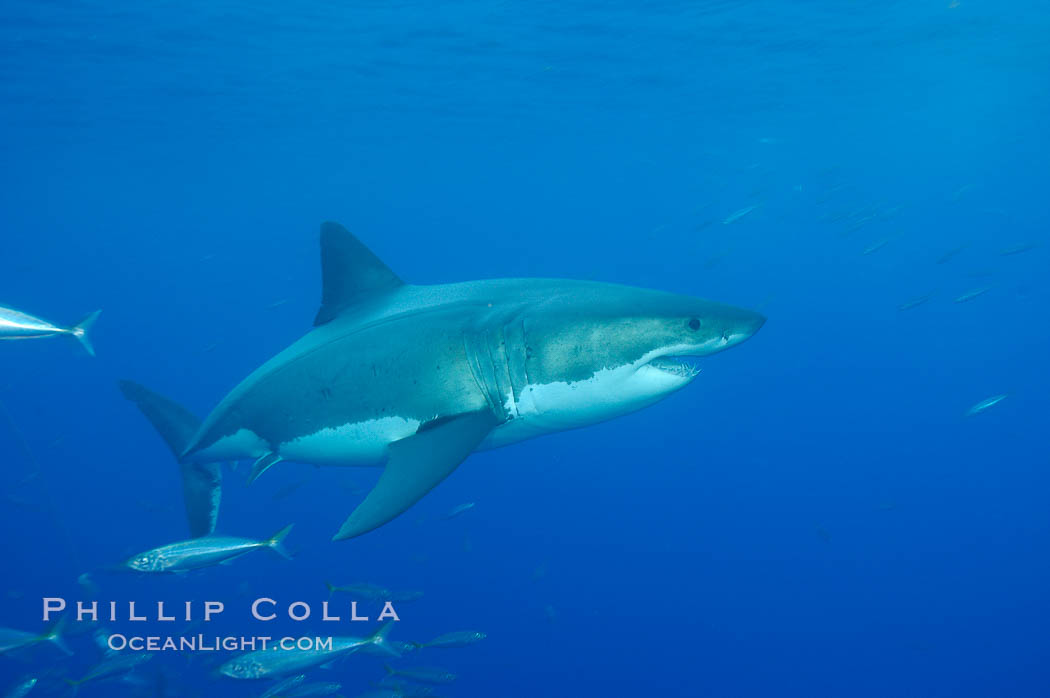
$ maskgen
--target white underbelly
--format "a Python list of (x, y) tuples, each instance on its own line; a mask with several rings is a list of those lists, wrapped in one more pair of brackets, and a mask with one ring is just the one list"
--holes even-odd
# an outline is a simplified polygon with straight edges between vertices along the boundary
[(530, 420), (521, 417), (517, 417), (496, 427), (488, 435), (479, 446), (477, 450), (486, 450), (505, 446), (549, 433), (564, 430), (560, 428), (548, 428), (543, 426), (536, 420)]
[(666, 371), (642, 365), (639, 369), (629, 365), (614, 369), (602, 369), (589, 378), (581, 381), (526, 385), (517, 396), (507, 395), (503, 408), (512, 418), (492, 431), (478, 449), (496, 448), (542, 435), (596, 424), (637, 410), (650, 405), (689, 382), (688, 378)]
[(206, 448), (196, 452), (191, 457), (191, 461), (205, 463), (261, 457), (269, 452), (270, 448), (266, 441), (250, 430), (242, 428), (233, 434), (222, 437)]
[(312, 434), (301, 436), (279, 445), (278, 454), (285, 460), (319, 465), (346, 466), (377, 465), (386, 459), (388, 444), (416, 433), (421, 421), (399, 417), (385, 417), (371, 420), (322, 429)]

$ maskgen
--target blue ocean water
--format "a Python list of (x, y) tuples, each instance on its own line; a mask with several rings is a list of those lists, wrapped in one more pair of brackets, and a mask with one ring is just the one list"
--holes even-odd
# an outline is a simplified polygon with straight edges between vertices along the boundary
[[(41, 631), (41, 597), (90, 598), (76, 577), (90, 571), (102, 600), (223, 600), (227, 610), (208, 633), (367, 634), (374, 625), (251, 621), (246, 608), (258, 596), (320, 605), (327, 581), (424, 591), (422, 600), (401, 605), (393, 639), (421, 641), (454, 630), (482, 630), (489, 637), (470, 648), (421, 650), (399, 664), (449, 668), (461, 677), (438, 693), (450, 696), (1044, 696), (1050, 694), (1050, 510), (1047, 505), (1048, 210), (1050, 14), (1042, 3), (947, 0), (912, 2), (485, 3), (63, 2), (7, 0), (0, 11), (0, 303), (69, 324), (99, 307), (94, 360), (66, 339), (0, 343), (2, 586), (0, 626)], [(372, 534), (340, 544), (328, 540), (376, 477), (376, 471), (279, 464), (248, 488), (245, 469), (226, 475), (220, 531), (261, 538), (294, 521), (291, 563), (262, 553), (192, 575), (148, 579), (96, 572), (142, 550), (187, 537), (176, 465), (156, 434), (117, 389), (117, 378), (133, 378), (204, 415), (245, 375), (308, 330), (320, 298), (317, 227), (338, 219), (408, 282), (535, 276), (604, 280), (695, 295), (762, 311), (769, 322), (750, 342), (706, 360), (695, 384), (646, 410), (614, 421), (475, 455), (410, 512)], [(79, 696), (257, 696), (267, 687), (215, 677), (216, 655), (164, 653), (138, 669), (138, 680), (85, 683)], [(71, 659), (45, 646), (22, 658), (0, 657), (0, 687), (37, 675), (40, 695), (68, 693), (60, 679), (83, 677), (100, 659), (89, 632), (70, 628)], [(310, 675), (356, 696), (384, 675), (383, 658), (360, 655)], [(978, 416), (963, 416), (974, 403), (1000, 393), (1008, 398)], [(445, 512), (470, 501), (477, 506), (450, 520)]]

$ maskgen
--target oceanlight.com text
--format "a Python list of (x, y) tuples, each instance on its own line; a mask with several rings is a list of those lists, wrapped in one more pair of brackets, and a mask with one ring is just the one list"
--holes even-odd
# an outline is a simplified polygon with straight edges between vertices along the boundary
[(331, 651), (333, 647), (332, 637), (287, 637), (275, 638), (271, 636), (209, 636), (202, 634), (187, 636), (126, 636), (115, 632), (108, 637), (108, 648), (114, 651), (237, 651), (241, 652), (274, 649), (289, 651)]

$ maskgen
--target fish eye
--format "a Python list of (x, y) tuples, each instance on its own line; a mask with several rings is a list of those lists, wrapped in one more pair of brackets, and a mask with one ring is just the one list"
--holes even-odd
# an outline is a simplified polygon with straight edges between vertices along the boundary
[(692, 330), (695, 331), (699, 329), (701, 325), (701, 321), (695, 317), (693, 317), (688, 320), (687, 326)]

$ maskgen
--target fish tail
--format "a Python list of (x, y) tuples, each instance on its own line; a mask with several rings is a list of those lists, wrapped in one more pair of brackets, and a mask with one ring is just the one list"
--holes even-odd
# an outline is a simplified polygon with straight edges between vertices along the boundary
[(329, 594), (329, 600), (336, 591), (335, 586), (331, 582), (327, 580), (324, 582)]
[(72, 655), (73, 653), (65, 643), (61, 633), (63, 632), (66, 624), (65, 616), (62, 616), (51, 626), (38, 637), (39, 641), (45, 641), (50, 642), (67, 655)]
[(283, 541), (292, 529), (295, 524), (289, 524), (283, 528), (265, 542), (266, 546), (278, 554), (286, 559), (292, 559), (292, 556), (283, 545)]
[(385, 664), (383, 669), (387, 672), (387, 676), (393, 676), (397, 674), (397, 670), (392, 667), (389, 665)]
[(82, 679), (80, 680), (65, 678), (64, 680), (66, 684), (70, 687), (70, 696), (74, 696), (78, 693), (80, 685), (83, 681)]
[(389, 621), (382, 626), (369, 638), (372, 645), (382, 650), (395, 657), (401, 657), (400, 652), (388, 642), (388, 636), (394, 624), (394, 621)]
[(101, 310), (96, 310), (87, 316), (77, 324), (69, 329), (72, 334), (81, 344), (91, 357), (96, 355), (88, 333), (101, 312)]

